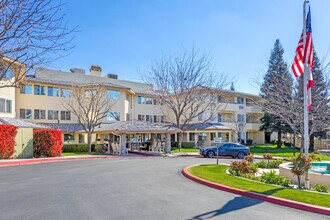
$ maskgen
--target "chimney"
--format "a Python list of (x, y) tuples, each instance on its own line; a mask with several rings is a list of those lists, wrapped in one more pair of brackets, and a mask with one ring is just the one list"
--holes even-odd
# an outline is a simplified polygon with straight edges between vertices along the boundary
[(90, 75), (92, 76), (96, 76), (101, 77), (102, 69), (99, 65), (97, 65), (93, 64), (90, 68)]
[(85, 70), (84, 69), (76, 68), (72, 68), (71, 67), (70, 72), (75, 73), (77, 73), (85, 75)]
[(118, 75), (114, 74), (107, 74), (107, 76), (105, 77), (112, 79), (118, 79)]

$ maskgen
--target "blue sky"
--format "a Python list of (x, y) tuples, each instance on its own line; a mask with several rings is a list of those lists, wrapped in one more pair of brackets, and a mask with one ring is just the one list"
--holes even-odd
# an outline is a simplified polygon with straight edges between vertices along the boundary
[[(76, 46), (71, 54), (53, 63), (52, 68), (59, 69), (66, 71), (73, 67), (82, 68), (88, 70), (91, 64), (97, 64), (101, 66), (104, 74), (111, 73), (118, 74), (121, 79), (141, 81), (140, 73), (147, 71), (152, 60), (160, 58), (163, 53), (174, 52), (183, 48), (190, 48), (194, 45), (198, 49), (211, 55), (217, 72), (229, 74), (237, 78), (235, 86), (237, 91), (248, 92), (256, 94), (260, 91), (253, 83), (253, 79), (260, 70), (267, 69), (268, 58), (276, 38), (280, 39), (285, 50), (285, 60), (291, 65), (302, 28), (302, 8), (303, 0), (278, 0), (274, 1), (264, 0), (146, 0), (110, 0), (106, 1), (96, 0), (69, 0), (63, 9), (71, 26), (79, 25), (79, 31), (76, 35), (74, 42)], [(330, 0), (311, 0), (312, 21), (314, 44), (319, 57), (325, 57), (330, 50)]]

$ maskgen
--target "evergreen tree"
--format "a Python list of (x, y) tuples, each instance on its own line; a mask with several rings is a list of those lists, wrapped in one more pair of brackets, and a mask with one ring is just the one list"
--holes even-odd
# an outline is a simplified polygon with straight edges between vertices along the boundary
[[(292, 99), (292, 92), (293, 80), (291, 75), (288, 70), (288, 67), (286, 63), (283, 58), (284, 50), (281, 44), (279, 39), (277, 39), (274, 44), (274, 48), (272, 49), (267, 72), (264, 77), (263, 82), (260, 89), (260, 94), (265, 100), (265, 102), (268, 102), (267, 105), (272, 105), (273, 100), (277, 100), (277, 96), (279, 95), (283, 98), (289, 103)], [(261, 129), (265, 131), (270, 132), (276, 131), (278, 134), (278, 139), (277, 146), (279, 149), (282, 145), (281, 136), (283, 131), (288, 132), (290, 131), (290, 127), (277, 115), (269, 113), (265, 110), (266, 111), (264, 116), (261, 120), (262, 124)]]
[(330, 103), (328, 90), (329, 84), (324, 77), (324, 72), (322, 68), (321, 63), (314, 49), (314, 67), (312, 71), (314, 81), (314, 85), (311, 90), (312, 98), (312, 103), (311, 108), (309, 114), (310, 138), (310, 143), (309, 150), (314, 152), (314, 136), (317, 136), (324, 132), (330, 125), (330, 109), (329, 105)]

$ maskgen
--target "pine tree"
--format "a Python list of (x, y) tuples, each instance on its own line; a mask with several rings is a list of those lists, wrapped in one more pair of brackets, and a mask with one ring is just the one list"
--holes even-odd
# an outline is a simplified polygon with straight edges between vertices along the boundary
[(314, 136), (318, 135), (326, 130), (330, 125), (330, 109), (329, 105), (330, 103), (328, 89), (330, 84), (325, 80), (324, 76), (324, 72), (322, 68), (321, 63), (314, 49), (314, 67), (312, 71), (314, 81), (314, 85), (311, 90), (312, 98), (312, 103), (309, 117), (310, 135), (310, 143), (309, 150), (314, 152)]
[[(283, 58), (284, 50), (281, 44), (279, 38), (275, 42), (273, 50), (272, 49), (267, 72), (265, 75), (263, 82), (260, 89), (260, 95), (264, 98), (268, 105), (272, 104), (273, 100), (276, 100), (278, 95), (280, 94), (280, 96), (286, 98), (288, 103), (292, 98), (292, 92), (293, 80), (291, 75), (288, 70), (288, 67), (286, 63)], [(283, 131), (288, 132), (290, 131), (290, 127), (277, 115), (269, 113), (265, 110), (266, 111), (264, 116), (261, 120), (262, 124), (261, 129), (265, 131), (278, 133), (278, 139), (277, 146), (279, 149), (282, 145), (281, 136)]]

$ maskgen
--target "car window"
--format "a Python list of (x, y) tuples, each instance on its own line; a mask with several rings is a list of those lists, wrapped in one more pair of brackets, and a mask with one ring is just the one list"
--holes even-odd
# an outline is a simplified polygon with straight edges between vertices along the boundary
[(238, 146), (239, 145), (231, 144), (230, 143), (230, 148), (237, 148)]

